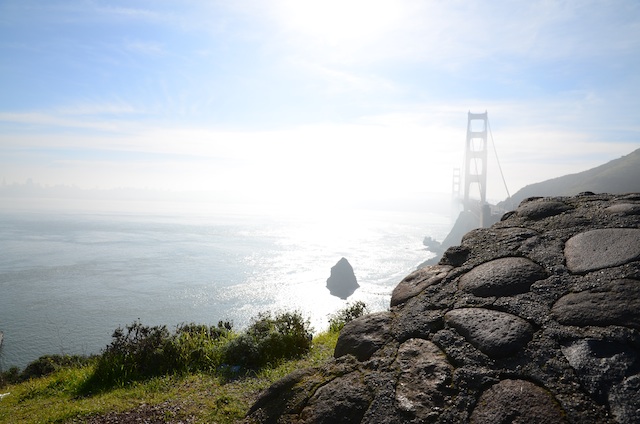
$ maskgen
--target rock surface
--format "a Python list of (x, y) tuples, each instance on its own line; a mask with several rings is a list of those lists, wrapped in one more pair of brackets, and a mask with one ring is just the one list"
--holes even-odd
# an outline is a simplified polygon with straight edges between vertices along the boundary
[(342, 257), (331, 269), (330, 277), (327, 280), (327, 287), (330, 291), (331, 295), (336, 296), (342, 299), (346, 299), (354, 293), (357, 288), (360, 288), (351, 265), (346, 258)]
[(582, 423), (640, 423), (640, 194), (614, 195), (585, 193), (572, 197), (539, 198), (527, 199), (490, 228), (473, 230), (464, 236), (460, 245), (447, 249), (439, 264), (415, 271), (400, 282), (392, 294), (390, 310), (361, 317), (346, 325), (339, 338), (332, 361), (320, 367), (295, 372), (265, 391), (250, 411), (246, 422), (281, 423)]

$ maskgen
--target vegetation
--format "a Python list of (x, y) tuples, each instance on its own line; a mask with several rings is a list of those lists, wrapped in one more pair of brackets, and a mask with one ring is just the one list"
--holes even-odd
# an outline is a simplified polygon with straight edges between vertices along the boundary
[(222, 350), (226, 344), (226, 339), (232, 335), (231, 328), (219, 323), (217, 328), (194, 324), (180, 325), (172, 335), (165, 326), (145, 326), (137, 321), (123, 329), (119, 328), (114, 331), (111, 343), (97, 359), (91, 376), (82, 387), (82, 393), (87, 394), (122, 386), (132, 381), (138, 381), (158, 376), (203, 371), (210, 371), (221, 364)]
[(330, 327), (330, 331), (335, 332), (340, 332), (345, 325), (347, 323), (353, 320), (369, 313), (368, 307), (363, 301), (357, 301), (353, 304), (347, 304), (347, 306), (330, 317), (329, 322)]
[(79, 355), (45, 355), (32, 362), (21, 372), (18, 367), (12, 367), (7, 371), (0, 374), (0, 389), (9, 384), (19, 383), (24, 381), (45, 376), (64, 368), (85, 366), (90, 363), (93, 358)]
[(283, 359), (288, 359), (298, 357), (308, 352), (311, 347), (312, 335), (309, 326), (309, 321), (304, 319), (300, 314), (296, 313), (283, 313), (272, 318), (270, 314), (262, 314), (255, 318), (247, 330), (239, 336), (230, 340), (226, 347), (224, 356), (226, 364), (232, 364), (248, 368), (259, 368), (269, 364), (275, 365)]
[(242, 418), (261, 390), (296, 369), (319, 365), (331, 358), (341, 328), (348, 322), (366, 311), (366, 305), (360, 302), (332, 316), (329, 331), (312, 337), (309, 321), (296, 312), (258, 315), (244, 332), (235, 332), (229, 322), (219, 322), (217, 327), (191, 323), (180, 325), (172, 333), (164, 326), (146, 326), (138, 321), (114, 331), (111, 342), (100, 355), (90, 357), (50, 355), (42, 357), (27, 366), (23, 372), (14, 367), (0, 376), (0, 423), (82, 423), (101, 415), (122, 413), (135, 414), (151, 421), (236, 422)]

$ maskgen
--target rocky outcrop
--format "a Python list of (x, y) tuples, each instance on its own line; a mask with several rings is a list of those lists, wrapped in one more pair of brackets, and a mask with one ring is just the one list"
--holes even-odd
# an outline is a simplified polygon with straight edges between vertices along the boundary
[(331, 269), (330, 276), (327, 280), (327, 287), (330, 291), (331, 295), (336, 296), (342, 299), (346, 299), (354, 293), (359, 286), (353, 268), (346, 258), (342, 257)]
[(262, 394), (247, 416), (248, 422), (284, 423), (640, 423), (640, 194), (612, 195), (584, 193), (573, 197), (539, 198), (528, 199), (490, 228), (473, 230), (464, 236), (460, 245), (447, 249), (439, 264), (415, 271), (400, 282), (393, 292), (390, 310), (364, 316), (346, 325), (339, 338), (333, 360), (322, 367), (295, 372)]

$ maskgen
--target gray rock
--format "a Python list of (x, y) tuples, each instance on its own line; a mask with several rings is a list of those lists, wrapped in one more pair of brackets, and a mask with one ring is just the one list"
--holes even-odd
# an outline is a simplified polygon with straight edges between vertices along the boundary
[(605, 211), (610, 214), (629, 215), (636, 215), (640, 214), (640, 204), (624, 203), (618, 203), (620, 204), (615, 204), (606, 208)]
[(519, 216), (530, 219), (539, 219), (559, 214), (572, 208), (563, 202), (551, 200), (537, 199), (532, 201), (524, 202), (517, 208), (516, 212)]
[[(264, 391), (259, 399), (251, 408), (248, 412), (258, 421), (268, 421), (267, 417), (277, 415), (283, 415), (291, 412), (300, 413), (306, 401), (310, 395), (301, 390), (295, 390), (296, 386), (304, 386), (303, 382), (306, 378), (310, 378), (314, 374), (312, 369), (304, 369), (295, 371), (275, 383)], [(280, 394), (285, 391), (290, 395), (284, 399)], [(296, 395), (301, 395), (301, 399)]]
[(582, 384), (592, 396), (603, 402), (608, 398), (610, 389), (620, 385), (625, 377), (636, 363), (639, 356), (634, 352), (627, 349), (625, 345), (620, 343), (594, 339), (582, 339), (574, 342), (562, 348), (562, 352), (577, 373)]
[(399, 410), (404, 412), (420, 422), (426, 422), (431, 421), (439, 415), (439, 411), (445, 406), (447, 389), (451, 382), (453, 367), (448, 361), (444, 353), (432, 342), (421, 339), (410, 339), (402, 344), (398, 350), (396, 361), (400, 374), (395, 392), (395, 396)]
[(463, 264), (468, 259), (470, 251), (466, 248), (462, 246), (452, 246), (447, 249), (444, 254), (440, 262), (441, 265), (446, 265), (459, 266)]
[(470, 422), (476, 424), (494, 424), (498, 423), (525, 424), (538, 424), (567, 423), (566, 414), (549, 391), (526, 380), (514, 380), (508, 379), (500, 382), (486, 390), (481, 396), (471, 416)]
[(349, 354), (354, 355), (360, 362), (369, 359), (374, 352), (383, 346), (391, 338), (391, 326), (392, 314), (388, 312), (380, 312), (358, 318), (346, 324), (341, 333), (338, 339), (334, 354), (336, 358)]
[(606, 228), (593, 230), (577, 234), (568, 240), (565, 247), (566, 262), (569, 270), (575, 273), (582, 273), (610, 267), (619, 266), (640, 258), (640, 229), (624, 228)]
[(517, 351), (529, 341), (533, 333), (533, 327), (525, 320), (512, 314), (481, 308), (463, 308), (450, 311), (444, 315), (445, 323), (454, 328), (472, 344), (487, 355), (495, 357), (507, 356)]
[(272, 423), (349, 422), (365, 424), (404, 423), (510, 423), (635, 424), (640, 422), (640, 219), (640, 194), (615, 195), (586, 193), (571, 197), (529, 199), (493, 226), (468, 232), (461, 240), (461, 245), (448, 248), (439, 264), (413, 273), (400, 282), (393, 293), (390, 310), (362, 317), (346, 325), (338, 339), (333, 359), (321, 366), (292, 374), (265, 391), (250, 411), (246, 422)]
[(364, 383), (363, 377), (360, 372), (353, 372), (333, 380), (318, 389), (315, 394), (306, 407), (302, 410), (300, 422), (305, 423), (316, 424), (325, 423), (329, 424), (342, 423), (360, 423), (362, 418), (367, 410), (372, 399), (371, 395), (367, 387)]
[(442, 329), (444, 325), (443, 318), (443, 311), (440, 309), (429, 309), (425, 302), (421, 302), (415, 298), (403, 305), (404, 307), (397, 311), (393, 324), (393, 332), (396, 339), (400, 341), (404, 341), (410, 338), (427, 338), (438, 330)]
[(363, 424), (400, 424), (405, 422), (403, 415), (398, 413), (397, 406), (395, 402), (395, 394), (396, 383), (395, 374), (388, 372), (381, 373), (376, 371), (374, 372), (368, 372), (365, 380), (369, 389), (375, 395), (371, 403), (361, 422)]
[(552, 314), (559, 323), (567, 325), (587, 326), (592, 325), (598, 326), (619, 325), (640, 329), (640, 281), (628, 279), (616, 280), (588, 290), (576, 293), (569, 293), (558, 300), (552, 308)]
[(546, 278), (547, 275), (543, 268), (532, 261), (528, 259), (520, 257), (508, 257), (498, 259), (484, 263), (474, 268), (460, 278), (459, 284), (459, 288), (464, 291), (469, 291), (478, 296), (509, 296), (528, 291), (531, 284), (538, 280)]
[(611, 388), (608, 399), (611, 411), (617, 422), (624, 423), (640, 423), (640, 374), (637, 374), (623, 380), (622, 383)]
[(401, 281), (395, 288), (392, 293), (390, 305), (393, 307), (403, 303), (415, 296), (429, 286), (440, 282), (453, 267), (446, 265), (435, 265), (433, 266), (419, 269), (410, 274)]
[(359, 286), (353, 268), (346, 258), (342, 257), (331, 269), (330, 276), (327, 280), (326, 286), (330, 290), (330, 294), (341, 298), (342, 299), (346, 299), (354, 293)]

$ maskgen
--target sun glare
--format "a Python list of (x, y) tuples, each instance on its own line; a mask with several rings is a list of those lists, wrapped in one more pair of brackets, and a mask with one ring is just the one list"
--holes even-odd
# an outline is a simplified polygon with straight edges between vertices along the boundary
[(285, 0), (280, 3), (277, 9), (278, 18), (286, 29), (303, 35), (315, 42), (335, 46), (344, 47), (344, 43), (355, 45), (363, 44), (378, 39), (398, 23), (402, 14), (401, 2), (381, 0), (376, 1), (356, 0), (346, 2), (337, 0), (309, 1)]

